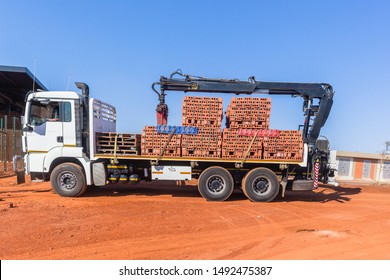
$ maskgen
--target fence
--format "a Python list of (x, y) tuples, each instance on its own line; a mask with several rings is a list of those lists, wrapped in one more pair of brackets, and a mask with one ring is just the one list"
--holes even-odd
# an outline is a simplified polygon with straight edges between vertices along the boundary
[(14, 116), (10, 117), (4, 114), (0, 119), (0, 177), (2, 177), (14, 174), (12, 167), (12, 158), (16, 155), (22, 155), (22, 139), (21, 124), (20, 118)]

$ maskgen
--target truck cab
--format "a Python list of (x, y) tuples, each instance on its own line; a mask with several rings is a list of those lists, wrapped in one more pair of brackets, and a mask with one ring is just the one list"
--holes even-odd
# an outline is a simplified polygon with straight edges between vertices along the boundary
[(30, 173), (44, 173), (49, 172), (52, 159), (58, 158), (69, 154), (69, 150), (78, 157), (83, 157), (83, 151), (81, 133), (81, 123), (82, 113), (80, 109), (80, 96), (74, 92), (57, 92), (37, 92), (29, 94), (27, 98), (25, 115), (23, 127), (23, 150), (25, 153), (26, 170)]
[[(94, 147), (94, 136), (96, 132), (103, 131), (116, 131), (116, 112), (115, 107), (93, 98), (89, 99), (88, 87), (84, 84), (78, 83), (83, 90), (83, 95), (70, 91), (41, 91), (29, 93), (26, 98), (26, 105), (25, 114), (23, 122), (23, 147), (25, 168), (25, 172), (32, 175), (32, 179), (40, 179), (47, 180), (55, 168), (64, 163), (71, 163), (80, 166), (86, 185), (93, 184), (91, 173), (91, 159), (94, 155), (94, 148), (90, 149), (89, 147)], [(74, 178), (71, 174), (64, 173), (64, 182), (66, 178)], [(71, 190), (71, 185), (67, 187)]]

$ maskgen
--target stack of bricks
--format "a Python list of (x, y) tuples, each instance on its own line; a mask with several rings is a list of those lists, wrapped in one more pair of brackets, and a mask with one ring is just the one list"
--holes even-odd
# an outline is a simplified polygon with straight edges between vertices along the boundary
[[(263, 140), (259, 137), (239, 135), (238, 131), (243, 128), (254, 129), (262, 129), (266, 130), (269, 129), (271, 104), (271, 100), (268, 98), (232, 98), (226, 112), (226, 129), (223, 130), (222, 155), (223, 158), (241, 158), (245, 157), (255, 159), (262, 159), (263, 155)], [(248, 153), (249, 146), (250, 148)]]
[[(142, 133), (141, 138), (141, 154), (146, 155), (159, 156), (168, 141), (170, 135), (168, 134), (157, 133), (156, 126), (145, 126)], [(181, 157), (181, 135), (174, 134), (171, 139), (163, 154), (164, 156)]]
[[(182, 110), (182, 126), (198, 127), (198, 134), (175, 134), (167, 145), (170, 134), (157, 133), (156, 126), (146, 126), (143, 131), (141, 139), (141, 155), (159, 156), (167, 144), (162, 156), (182, 157), (221, 158), (240, 159), (245, 158), (259, 160), (302, 160), (303, 150), (302, 132), (294, 130), (277, 131), (277, 134), (270, 133), (269, 126), (270, 122), (271, 100), (267, 98), (232, 98), (226, 112), (226, 127), (221, 134), (221, 126), (223, 115), (222, 98), (192, 97), (186, 96), (183, 101)], [(240, 133), (244, 131), (251, 133)]]
[(263, 144), (264, 150), (263, 155), (263, 159), (270, 160), (278, 159), (295, 160), (302, 160), (303, 152), (303, 147), (302, 132), (298, 130), (286, 130), (280, 131), (280, 135), (276, 138), (266, 137), (263, 140)]
[[(254, 140), (252, 144), (253, 137), (254, 136), (243, 136), (238, 133), (239, 130), (235, 128), (223, 129), (222, 155), (222, 158), (242, 158), (246, 155), (247, 158), (260, 159), (262, 158), (262, 139), (257, 136)], [(249, 148), (251, 143), (252, 145), (247, 156), (246, 154)]]
[(191, 126), (211, 128), (219, 128), (221, 127), (223, 115), (222, 98), (195, 97), (189, 96), (185, 96), (182, 105), (182, 126)]
[(268, 129), (270, 122), (271, 100), (270, 98), (232, 98), (226, 112), (226, 128), (247, 128)]
[(221, 149), (222, 141), (221, 128), (223, 113), (222, 98), (194, 97), (186, 96), (183, 101), (182, 110), (182, 125), (187, 126), (194, 126), (198, 127), (198, 134), (194, 135), (182, 135), (182, 157), (202, 157), (221, 158)]

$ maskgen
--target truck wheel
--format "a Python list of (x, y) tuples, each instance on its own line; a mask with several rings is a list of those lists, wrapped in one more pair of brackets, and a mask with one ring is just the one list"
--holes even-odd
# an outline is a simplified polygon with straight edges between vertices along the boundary
[(232, 177), (230, 173), (225, 169), (221, 167), (217, 166), (213, 166), (206, 169), (202, 172), (199, 178), (198, 183), (198, 189), (200, 193), (206, 200), (213, 201), (223, 201), (229, 198), (233, 191), (234, 186), (234, 182)]
[(87, 186), (84, 174), (82, 169), (79, 165), (72, 163), (64, 163), (55, 167), (51, 174), (50, 179), (52, 187), (55, 192), (61, 196), (68, 197), (76, 197), (81, 195), (87, 190)]
[(279, 191), (279, 182), (274, 172), (269, 169), (265, 168), (257, 168), (248, 172), (243, 179), (242, 184), (242, 189), (244, 193), (251, 201), (256, 202), (267, 202), (271, 201), (278, 195)]

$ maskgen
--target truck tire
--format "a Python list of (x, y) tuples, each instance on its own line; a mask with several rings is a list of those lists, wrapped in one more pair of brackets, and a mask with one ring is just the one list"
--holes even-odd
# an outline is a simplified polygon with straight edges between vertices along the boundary
[(61, 196), (68, 197), (76, 197), (82, 195), (86, 191), (87, 187), (85, 176), (82, 169), (79, 165), (72, 163), (62, 163), (54, 168), (51, 174), (50, 179), (52, 187), (55, 192)]
[(198, 189), (203, 198), (210, 201), (223, 201), (229, 198), (233, 191), (234, 187), (234, 182), (232, 177), (230, 173), (225, 169), (221, 167), (217, 166), (213, 166), (206, 169), (202, 172), (199, 178), (198, 183)]
[(248, 172), (243, 179), (242, 184), (242, 189), (244, 193), (251, 201), (256, 202), (267, 202), (271, 201), (278, 195), (280, 186), (278, 179), (274, 172), (269, 169), (265, 168), (257, 168)]

